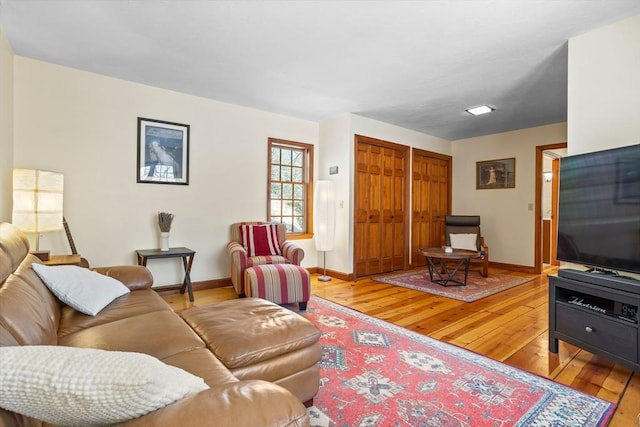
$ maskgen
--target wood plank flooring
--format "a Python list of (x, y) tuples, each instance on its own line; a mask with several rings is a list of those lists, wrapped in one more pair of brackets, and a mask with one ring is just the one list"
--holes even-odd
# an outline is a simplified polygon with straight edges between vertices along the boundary
[[(609, 427), (637, 427), (640, 410), (640, 374), (561, 341), (558, 354), (548, 353), (548, 274), (556, 273), (554, 268), (548, 268), (541, 276), (495, 269), (489, 272), (501, 272), (534, 278), (530, 282), (471, 303), (467, 303), (396, 286), (375, 282), (370, 277), (351, 282), (334, 279), (329, 282), (318, 282), (315, 275), (311, 281), (313, 294), (428, 336), (462, 347), (535, 374), (546, 377), (618, 405)], [(237, 297), (231, 287), (195, 291), (195, 303), (190, 303), (186, 294), (172, 294), (163, 297), (178, 311), (193, 306), (206, 305)]]

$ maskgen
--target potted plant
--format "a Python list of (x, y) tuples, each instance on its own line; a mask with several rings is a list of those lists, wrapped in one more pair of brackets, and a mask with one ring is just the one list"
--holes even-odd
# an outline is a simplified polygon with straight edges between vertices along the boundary
[(172, 223), (174, 218), (174, 214), (163, 212), (158, 212), (158, 223), (161, 233), (161, 251), (169, 251), (169, 236)]

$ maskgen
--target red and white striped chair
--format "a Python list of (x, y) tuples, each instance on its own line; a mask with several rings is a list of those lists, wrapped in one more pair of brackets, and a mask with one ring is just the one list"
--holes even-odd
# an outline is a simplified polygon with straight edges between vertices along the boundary
[(231, 225), (231, 242), (226, 246), (231, 262), (231, 280), (237, 294), (241, 297), (245, 296), (245, 269), (259, 265), (278, 264), (288, 264), (299, 265), (304, 257), (304, 250), (294, 243), (286, 241), (286, 228), (285, 224), (254, 221), (235, 223)]

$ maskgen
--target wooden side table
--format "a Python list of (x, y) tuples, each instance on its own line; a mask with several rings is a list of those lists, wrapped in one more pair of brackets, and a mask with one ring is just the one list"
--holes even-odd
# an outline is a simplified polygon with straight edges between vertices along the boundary
[(44, 265), (52, 266), (69, 265), (81, 266), (82, 262), (81, 256), (76, 254), (77, 255), (51, 255), (47, 261), (43, 261)]
[(190, 277), (190, 272), (195, 254), (197, 252), (185, 247), (174, 247), (176, 248), (171, 248), (167, 251), (162, 251), (159, 249), (146, 249), (136, 250), (137, 260), (139, 265), (146, 266), (148, 259), (177, 258), (181, 258), (183, 264), (185, 275), (183, 283), (179, 293), (183, 294), (187, 288), (189, 296), (189, 301), (193, 303), (194, 299), (192, 285)]

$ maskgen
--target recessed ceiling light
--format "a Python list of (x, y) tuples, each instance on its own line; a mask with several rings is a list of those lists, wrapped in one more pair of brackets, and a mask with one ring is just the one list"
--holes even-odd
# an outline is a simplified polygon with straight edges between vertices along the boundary
[(482, 106), (471, 108), (464, 111), (466, 111), (471, 114), (475, 116), (485, 114), (494, 111), (494, 108), (490, 107), (486, 105), (482, 105)]

